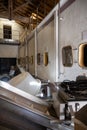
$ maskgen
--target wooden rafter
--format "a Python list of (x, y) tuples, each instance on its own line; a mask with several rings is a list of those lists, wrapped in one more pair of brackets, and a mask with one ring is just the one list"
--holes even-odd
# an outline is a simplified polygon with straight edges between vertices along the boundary
[(0, 6), (7, 11), (8, 11), (8, 8), (7, 7), (2, 4), (4, 3), (0, 3)]
[[(53, 8), (56, 4), (57, 2), (58, 4), (59, 0), (10, 0), (4, 1), (6, 0), (0, 0), (0, 17), (5, 18), (9, 18), (10, 20), (12, 19), (17, 21), (17, 23), (18, 23), (25, 27), (26, 26), (30, 26), (28, 25), (33, 23), (34, 25), (34, 27), (38, 25), (43, 19)], [(32, 13), (35, 14), (34, 17), (35, 19), (32, 20), (32, 23), (28, 21), (30, 20), (27, 19), (31, 19)]]
[(25, 2), (27, 3), (24, 3), (21, 5), (17, 7), (13, 10), (14, 13), (19, 10), (23, 7), (29, 4), (29, 2)]

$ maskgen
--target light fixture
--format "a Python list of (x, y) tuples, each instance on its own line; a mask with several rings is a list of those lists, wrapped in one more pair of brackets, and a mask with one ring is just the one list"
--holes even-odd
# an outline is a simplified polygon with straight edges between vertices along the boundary
[(33, 13), (31, 14), (31, 18), (35, 20), (37, 16), (37, 14)]
[(60, 17), (60, 21), (63, 21), (65, 19), (62, 17)]

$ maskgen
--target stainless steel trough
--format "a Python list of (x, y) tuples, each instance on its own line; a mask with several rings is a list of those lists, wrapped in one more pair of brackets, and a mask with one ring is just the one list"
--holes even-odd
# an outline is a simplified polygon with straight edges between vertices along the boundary
[(57, 128), (57, 125), (54, 125), (53, 121), (54, 123), (55, 121), (57, 119), (49, 115), (48, 109), (49, 105), (44, 101), (43, 100), (29, 94), (25, 92), (10, 85), (9, 84), (2, 81), (0, 81), (0, 124), (9, 128), (13, 130), (45, 130), (48, 128), (53, 130)]

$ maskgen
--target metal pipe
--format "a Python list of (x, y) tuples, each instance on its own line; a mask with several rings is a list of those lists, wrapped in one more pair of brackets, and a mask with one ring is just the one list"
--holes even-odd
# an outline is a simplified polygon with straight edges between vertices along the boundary
[(37, 76), (37, 51), (38, 41), (37, 32), (37, 28), (35, 31), (35, 76)]

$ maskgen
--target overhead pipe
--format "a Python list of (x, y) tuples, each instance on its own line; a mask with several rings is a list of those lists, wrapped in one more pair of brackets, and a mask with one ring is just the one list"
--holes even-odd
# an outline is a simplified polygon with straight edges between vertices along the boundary
[(58, 9), (58, 74), (57, 81), (60, 76), (60, 2), (59, 0)]

